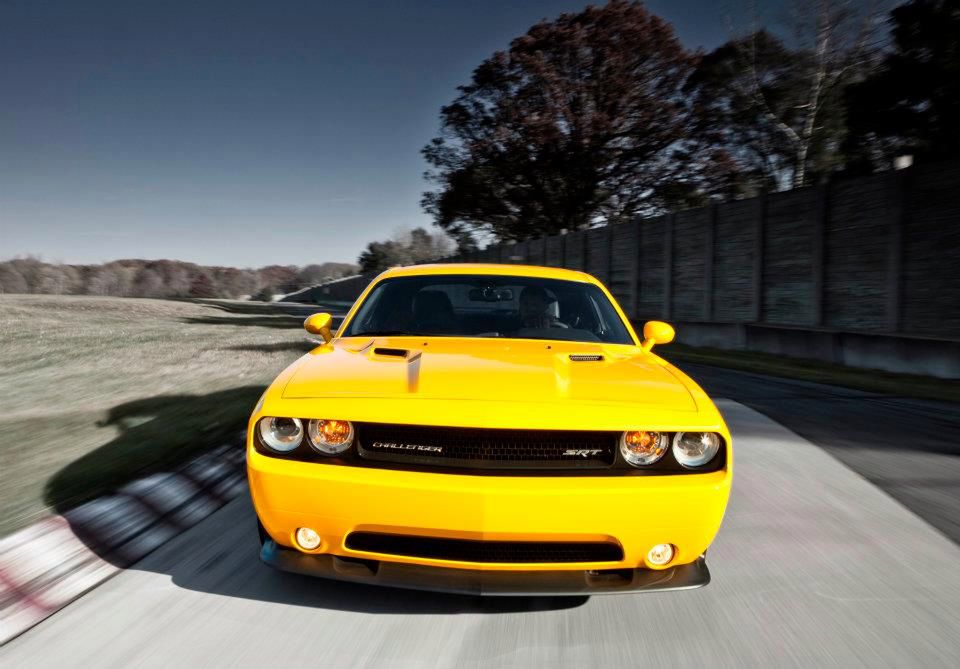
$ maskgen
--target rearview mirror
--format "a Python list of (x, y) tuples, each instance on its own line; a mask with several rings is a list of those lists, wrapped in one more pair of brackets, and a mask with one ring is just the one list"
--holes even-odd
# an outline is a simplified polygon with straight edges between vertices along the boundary
[(644, 351), (650, 351), (655, 345), (671, 343), (675, 336), (675, 331), (673, 327), (667, 323), (659, 321), (649, 321), (644, 325), (643, 332), (644, 340), (641, 345)]
[(329, 343), (332, 339), (331, 329), (332, 321), (332, 316), (328, 313), (319, 313), (309, 316), (304, 322), (303, 327), (309, 333), (322, 336), (324, 342)]
[(508, 288), (500, 288), (489, 286), (488, 287), (471, 289), (468, 294), (469, 301), (478, 302), (490, 302), (513, 301), (513, 291)]

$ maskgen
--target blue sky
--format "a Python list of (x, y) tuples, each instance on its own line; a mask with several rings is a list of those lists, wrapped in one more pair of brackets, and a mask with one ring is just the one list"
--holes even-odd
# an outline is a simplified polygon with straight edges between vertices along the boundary
[[(252, 266), (353, 260), (368, 241), (431, 222), (419, 208), (424, 166), (418, 150), (436, 133), (439, 107), (450, 101), (478, 63), (541, 18), (583, 8), (584, 1), (530, 0), (368, 2), (248, 1), (165, 2), (86, 0), (0, 2), (0, 259), (29, 253), (58, 262), (98, 262), (122, 257), (171, 258), (209, 264)], [(672, 22), (687, 46), (715, 46), (729, 37), (728, 15), (743, 15), (748, 4), (658, 0), (647, 6)]]

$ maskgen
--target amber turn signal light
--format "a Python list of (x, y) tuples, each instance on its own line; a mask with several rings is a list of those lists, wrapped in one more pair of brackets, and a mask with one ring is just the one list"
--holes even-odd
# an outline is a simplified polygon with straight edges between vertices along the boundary
[(643, 466), (653, 464), (663, 457), (669, 445), (668, 436), (660, 432), (646, 431), (629, 431), (623, 433), (620, 442), (621, 454), (626, 462), (634, 466)]
[(354, 429), (351, 422), (343, 420), (313, 419), (308, 422), (307, 433), (310, 444), (318, 451), (327, 455), (337, 455), (349, 449), (354, 439)]

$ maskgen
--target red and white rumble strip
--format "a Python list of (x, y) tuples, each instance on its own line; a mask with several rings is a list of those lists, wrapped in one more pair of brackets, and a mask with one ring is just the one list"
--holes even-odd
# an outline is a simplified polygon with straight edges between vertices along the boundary
[(151, 475), (126, 485), (110, 495), (98, 498), (60, 515), (50, 516), (0, 541), (0, 645), (17, 636), (210, 514), (231, 499), (246, 491), (243, 445), (225, 445), (192, 461), (176, 471)]

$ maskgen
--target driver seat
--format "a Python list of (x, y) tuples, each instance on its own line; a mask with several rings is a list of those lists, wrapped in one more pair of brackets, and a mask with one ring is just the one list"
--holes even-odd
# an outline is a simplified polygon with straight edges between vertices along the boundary
[(437, 332), (444, 333), (453, 331), (456, 322), (451, 301), (449, 297), (445, 292), (432, 290), (423, 290), (416, 294), (413, 304), (413, 319), (417, 328), (430, 332)]

